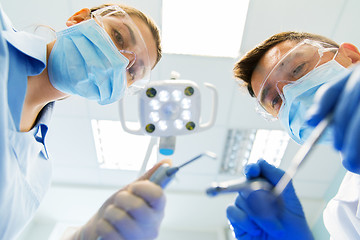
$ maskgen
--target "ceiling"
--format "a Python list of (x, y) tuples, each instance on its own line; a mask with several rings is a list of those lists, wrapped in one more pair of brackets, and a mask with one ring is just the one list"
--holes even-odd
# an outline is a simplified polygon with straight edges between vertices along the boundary
[[(218, 171), (228, 128), (250, 129), (255, 128), (281, 129), (280, 124), (267, 122), (255, 113), (253, 100), (243, 91), (238, 88), (232, 77), (232, 66), (237, 59), (200, 56), (164, 54), (163, 58), (152, 73), (152, 80), (163, 80), (169, 78), (172, 70), (181, 73), (181, 78), (194, 81), (199, 84), (202, 95), (202, 114), (204, 123), (209, 118), (211, 107), (207, 104), (211, 98), (211, 93), (202, 84), (206, 82), (214, 84), (219, 91), (219, 107), (215, 126), (209, 130), (197, 134), (177, 137), (175, 154), (171, 158), (175, 165), (183, 162), (198, 154), (208, 150), (216, 153), (219, 157), (217, 161), (203, 159), (183, 169), (166, 190), (168, 200), (165, 217), (159, 239), (175, 239), (174, 235), (191, 239), (225, 239), (223, 231), (227, 224), (225, 216), (226, 206), (232, 203), (236, 195), (226, 195), (211, 199), (205, 196), (204, 189), (214, 181), (220, 181), (240, 177), (219, 174)], [(55, 224), (61, 222), (80, 224), (90, 217), (108, 196), (137, 177), (137, 172), (98, 169), (94, 142), (91, 127), (91, 119), (119, 120), (117, 103), (105, 106), (76, 97), (72, 97), (57, 103), (48, 134), (48, 150), (54, 164), (53, 171), (53, 185), (37, 215), (26, 231), (28, 240), (30, 235), (37, 239), (47, 239)], [(354, 31), (351, 24), (360, 22), (358, 11), (360, 4), (359, 0), (250, 0), (249, 8), (240, 51), (241, 55), (272, 34), (287, 30), (308, 31), (324, 35), (340, 42), (350, 42), (358, 46), (360, 31)], [(314, 152), (294, 180), (295, 186), (303, 204), (310, 226), (316, 227), (321, 218), (321, 213), (327, 200), (335, 191), (344, 172), (338, 154), (329, 147), (319, 146)], [(102, 1), (78, 0), (64, 0), (60, 1), (48, 0), (17, 1), (3, 0), (1, 4), (16, 27), (28, 26), (30, 20), (34, 23), (45, 23), (57, 30), (64, 28), (66, 19), (77, 10), (102, 3)], [(129, 0), (124, 2), (136, 7), (149, 14), (161, 27), (161, 0)], [(133, 122), (138, 119), (136, 101), (126, 100), (126, 119)], [(281, 167), (286, 169), (299, 146), (291, 142), (286, 151)], [(131, 148), (137, 152), (137, 146), (119, 146), (119, 148)], [(131, 156), (119, 156), (119, 158), (131, 158)]]

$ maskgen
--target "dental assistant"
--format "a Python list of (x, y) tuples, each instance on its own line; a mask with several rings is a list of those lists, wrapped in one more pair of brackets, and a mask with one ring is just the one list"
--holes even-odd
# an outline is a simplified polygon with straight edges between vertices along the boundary
[[(247, 88), (251, 96), (256, 99), (258, 112), (267, 118), (278, 119), (293, 140), (300, 144), (304, 143), (313, 129), (327, 114), (332, 113), (333, 117), (332, 123), (320, 140), (324, 144), (330, 144), (341, 153), (343, 165), (347, 172), (336, 195), (329, 202), (323, 213), (324, 224), (330, 235), (330, 239), (338, 240), (347, 239), (360, 239), (360, 90), (360, 53), (356, 47), (349, 43), (338, 44), (332, 40), (320, 35), (308, 33), (294, 32), (283, 32), (272, 36), (244, 55), (236, 64), (234, 68), (234, 74), (241, 84)], [(234, 205), (228, 207), (227, 214), (235, 233), (237, 239), (280, 239), (303, 240), (314, 239), (308, 225), (300, 202), (291, 183), (285, 189), (280, 196), (282, 203), (277, 215), (265, 218), (253, 213), (250, 206), (254, 206), (258, 209), (269, 209), (261, 205), (269, 204), (258, 194), (252, 194), (251, 201), (240, 192)], [(281, 169), (276, 168), (261, 159), (258, 163), (246, 166), (244, 173), (248, 179), (263, 178), (275, 186), (284, 173)]]
[[(56, 33), (56, 40), (48, 44), (37, 36), (24, 32), (16, 31), (0, 5), (0, 150), (0, 239), (9, 240), (17, 237), (34, 215), (51, 183), (51, 161), (48, 156), (45, 143), (49, 120), (56, 101), (75, 94), (102, 104), (108, 104), (116, 101), (123, 97), (125, 91), (131, 90), (131, 86), (148, 80), (150, 72), (161, 58), (159, 30), (153, 21), (137, 9), (125, 5), (105, 4), (91, 9), (82, 9), (69, 18), (66, 24), (68, 28)], [(64, 235), (64, 239), (155, 239), (164, 213), (165, 198), (161, 188), (147, 180), (161, 163), (158, 163), (141, 178), (115, 193), (105, 202), (88, 222), (80, 227), (69, 229)]]

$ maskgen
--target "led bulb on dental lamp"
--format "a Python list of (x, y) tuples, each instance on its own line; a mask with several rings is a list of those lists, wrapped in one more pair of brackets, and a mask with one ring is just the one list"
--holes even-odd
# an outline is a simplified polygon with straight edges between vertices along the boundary
[(212, 113), (208, 122), (204, 123), (200, 122), (201, 104), (201, 96), (199, 88), (195, 82), (188, 80), (164, 80), (151, 82), (142, 90), (138, 93), (139, 103), (140, 128), (136, 129), (131, 129), (127, 127), (124, 116), (123, 100), (119, 101), (120, 119), (121, 124), (125, 132), (137, 135), (144, 135), (160, 137), (159, 150), (162, 155), (172, 155), (175, 147), (175, 137), (181, 135), (186, 135), (206, 130), (213, 126), (216, 118), (218, 97), (217, 91), (214, 85), (207, 83), (203, 84), (212, 91), (213, 95)]

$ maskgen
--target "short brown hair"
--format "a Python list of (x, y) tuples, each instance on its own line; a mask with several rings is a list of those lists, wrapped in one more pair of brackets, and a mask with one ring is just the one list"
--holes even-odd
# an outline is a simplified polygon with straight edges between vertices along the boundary
[[(160, 35), (160, 31), (158, 27), (154, 21), (148, 16), (139, 10), (130, 6), (125, 5), (121, 4), (112, 4), (108, 3), (110, 4), (103, 4), (96, 7), (90, 8), (91, 12), (93, 12), (99, 9), (114, 5), (118, 6), (126, 12), (130, 17), (132, 16), (137, 17), (143, 21), (149, 28), (155, 41), (156, 46), (157, 50), (157, 58), (155, 64), (151, 67), (153, 68), (160, 60), (162, 56), (161, 40)], [(107, 12), (103, 13), (106, 14)]]
[(251, 79), (253, 72), (257, 65), (260, 60), (264, 55), (267, 52), (276, 45), (285, 41), (289, 41), (300, 42), (303, 40), (308, 39), (315, 40), (326, 43), (338, 48), (339, 46), (336, 42), (326, 37), (320, 35), (304, 32), (298, 32), (290, 31), (276, 34), (267, 39), (245, 54), (234, 66), (233, 71), (235, 77), (241, 86), (246, 87), (249, 93), (252, 97), (256, 97), (255, 96), (253, 89), (251, 85)]

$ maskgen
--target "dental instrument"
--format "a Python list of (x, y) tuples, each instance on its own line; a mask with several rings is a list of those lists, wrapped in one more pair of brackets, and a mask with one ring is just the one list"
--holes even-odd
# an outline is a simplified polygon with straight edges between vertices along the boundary
[(247, 180), (245, 177), (237, 180), (233, 180), (222, 182), (217, 184), (213, 184), (211, 187), (207, 188), (206, 193), (207, 195), (212, 197), (217, 195), (220, 194), (236, 192), (246, 189), (250, 191), (254, 191), (262, 189), (266, 190), (271, 191), (273, 187), (270, 183), (263, 179), (261, 179)]
[(238, 180), (235, 180), (212, 184), (212, 186), (206, 189), (206, 194), (209, 196), (215, 196), (219, 194), (235, 192), (244, 191), (254, 191), (258, 190), (273, 191), (274, 196), (278, 197), (283, 191), (286, 187), (290, 181), (295, 175), (300, 166), (304, 163), (314, 146), (320, 138), (325, 130), (330, 124), (332, 119), (332, 115), (329, 115), (321, 121), (314, 129), (307, 140), (300, 148), (292, 160), (290, 166), (274, 188), (270, 183), (263, 179), (259, 178), (248, 180), (246, 178), (242, 178)]
[(275, 196), (279, 196), (283, 191), (291, 180), (295, 175), (300, 166), (308, 159), (307, 157), (312, 150), (315, 145), (322, 135), (326, 128), (330, 125), (332, 118), (332, 114), (326, 117), (315, 127), (313, 131), (305, 142), (300, 148), (292, 160), (291, 163), (290, 167), (287, 169), (285, 173), (276, 185), (273, 190)]
[(211, 157), (209, 158), (216, 159), (216, 154), (212, 152), (207, 151), (201, 154), (200, 154), (184, 163), (179, 166), (174, 167), (170, 167), (168, 164), (164, 164), (160, 166), (150, 178), (150, 182), (151, 181), (155, 183), (164, 189), (168, 184), (175, 176), (176, 173), (183, 167), (187, 165), (204, 156)]

